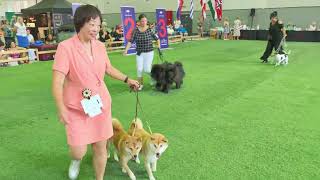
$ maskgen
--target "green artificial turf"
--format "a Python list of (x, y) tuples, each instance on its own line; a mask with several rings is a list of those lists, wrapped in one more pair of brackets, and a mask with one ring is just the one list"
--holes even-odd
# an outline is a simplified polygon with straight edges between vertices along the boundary
[[(152, 131), (165, 134), (169, 140), (169, 147), (158, 162), (158, 170), (154, 175), (158, 180), (213, 179), (316, 179), (320, 178), (320, 60), (320, 43), (299, 43), (289, 42), (288, 46), (292, 51), (288, 66), (275, 68), (272, 64), (261, 64), (259, 60), (267, 42), (257, 41), (215, 41), (210, 40), (188, 42), (175, 45), (173, 50), (168, 50), (164, 52), (167, 61), (181, 60), (187, 73), (181, 90), (173, 90), (168, 94), (157, 92), (147, 85), (139, 95), (143, 110), (139, 115), (143, 122), (150, 121)], [(69, 164), (69, 159), (64, 127), (57, 120), (54, 102), (51, 93), (51, 61), (0, 69), (0, 180), (7, 180), (60, 180), (67, 179), (67, 171)], [(112, 97), (112, 112), (127, 128), (135, 113), (135, 94), (129, 92), (125, 84), (106, 77), (106, 82)], [(135, 56), (124, 57), (115, 53), (109, 55), (113, 65), (131, 77), (135, 77)], [(95, 179), (91, 161), (92, 152), (90, 148), (82, 163), (79, 180)], [(118, 163), (111, 159), (107, 165), (105, 179), (130, 179), (122, 173)], [(138, 179), (149, 179), (143, 166), (129, 162), (130, 166)], [(146, 84), (150, 81), (146, 75)]]

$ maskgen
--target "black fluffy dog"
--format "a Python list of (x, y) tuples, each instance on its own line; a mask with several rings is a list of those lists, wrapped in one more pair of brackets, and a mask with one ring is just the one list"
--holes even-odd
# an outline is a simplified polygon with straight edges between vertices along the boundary
[(156, 89), (165, 93), (168, 93), (171, 86), (174, 82), (176, 84), (176, 88), (179, 89), (183, 83), (183, 79), (185, 75), (185, 74), (182, 63), (177, 61), (173, 64), (168, 62), (166, 62), (162, 64), (157, 64), (153, 65), (151, 72), (151, 76), (156, 82)]

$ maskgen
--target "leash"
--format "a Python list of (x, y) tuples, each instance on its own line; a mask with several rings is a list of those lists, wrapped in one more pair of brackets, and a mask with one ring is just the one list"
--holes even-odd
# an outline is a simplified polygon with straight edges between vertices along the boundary
[[(137, 125), (136, 127), (136, 123), (138, 116), (138, 105), (140, 108), (140, 110), (144, 117), (145, 117), (143, 112), (139, 97), (139, 93), (138, 91), (134, 92), (136, 93), (136, 99), (135, 112), (135, 116), (134, 120), (135, 126), (133, 131), (133, 135), (131, 136), (134, 136), (136, 131)], [(152, 134), (152, 132), (149, 121), (145, 121), (148, 128), (150, 134)]]
[(285, 42), (285, 37), (283, 37), (279, 45), (277, 50), (276, 51), (277, 55), (280, 51), (280, 50), (283, 46)]
[(158, 64), (160, 59), (161, 63), (164, 63), (164, 57), (163, 52), (159, 49), (161, 48), (157, 48), (158, 54), (159, 55), (157, 59), (158, 59)]

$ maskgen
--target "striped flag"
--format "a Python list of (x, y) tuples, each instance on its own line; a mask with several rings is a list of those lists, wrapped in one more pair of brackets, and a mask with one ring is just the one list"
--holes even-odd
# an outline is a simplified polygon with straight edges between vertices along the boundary
[(193, 8), (194, 4), (193, 5), (193, 0), (190, 0), (190, 18), (193, 19), (193, 12), (194, 12)]
[(206, 19), (206, 4), (205, 0), (200, 0), (200, 1), (202, 12), (203, 19)]
[(178, 7), (176, 17), (177, 15), (177, 20), (180, 20), (182, 8), (184, 1), (182, 0), (178, 0)]

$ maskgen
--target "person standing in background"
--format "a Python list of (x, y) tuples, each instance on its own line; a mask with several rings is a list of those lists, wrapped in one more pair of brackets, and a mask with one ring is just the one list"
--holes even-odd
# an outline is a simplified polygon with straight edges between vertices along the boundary
[(233, 35), (235, 40), (239, 40), (239, 38), (241, 33), (240, 29), (241, 31), (241, 21), (239, 17), (238, 16), (234, 22), (234, 34)]
[(135, 29), (132, 34), (131, 39), (127, 44), (125, 50), (123, 54), (126, 55), (133, 42), (137, 43), (136, 44), (136, 52), (137, 50), (136, 60), (137, 74), (138, 80), (140, 85), (139, 90), (142, 90), (143, 86), (143, 72), (150, 74), (151, 72), (152, 64), (154, 56), (153, 44), (153, 40), (157, 41), (157, 47), (160, 48), (160, 41), (158, 37), (151, 29), (148, 25), (147, 26), (148, 22), (146, 15), (142, 14), (140, 15), (139, 16), (140, 26)]
[(14, 25), (14, 30), (16, 33), (17, 40), (18, 46), (23, 47), (28, 47), (29, 45), (27, 35), (26, 27), (24, 21), (23, 23), (23, 18), (19, 16), (17, 19), (17, 21)]
[(224, 25), (224, 40), (229, 40), (228, 36), (230, 32), (230, 27), (228, 18), (225, 18), (223, 25)]

